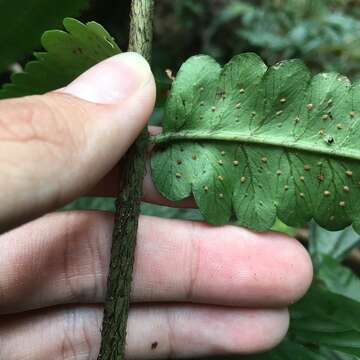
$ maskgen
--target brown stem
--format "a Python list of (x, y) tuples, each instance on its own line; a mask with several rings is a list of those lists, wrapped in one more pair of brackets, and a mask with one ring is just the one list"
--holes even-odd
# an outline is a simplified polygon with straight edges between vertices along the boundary
[[(103, 323), (101, 347), (98, 360), (121, 360), (125, 358), (125, 351), (126, 331), (130, 301), (133, 267), (142, 192), (142, 184), (145, 172), (145, 163), (148, 144), (148, 134), (145, 128), (142, 133), (120, 162), (121, 174), (120, 184), (121, 190), (116, 202), (116, 209), (111, 256)], [(129, 50), (141, 53), (150, 63), (152, 43), (153, 23), (154, 0), (132, 0), (130, 35)]]

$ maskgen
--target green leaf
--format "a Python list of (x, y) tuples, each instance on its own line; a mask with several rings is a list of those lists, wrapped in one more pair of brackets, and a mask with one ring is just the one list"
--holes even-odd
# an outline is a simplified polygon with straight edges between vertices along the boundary
[(48, 51), (34, 54), (38, 61), (29, 62), (26, 66), (24, 73), (16, 74), (12, 75), (12, 83), (4, 86), (0, 93), (0, 99), (5, 98), (44, 93), (64, 86), (95, 64), (107, 58), (120, 53), (120, 49), (116, 44), (114, 40), (102, 26), (94, 22), (84, 24), (77, 20), (70, 18), (64, 19), (64, 26), (67, 31), (53, 30), (45, 32), (42, 38), (42, 45)]
[(257, 55), (248, 53), (234, 57), (223, 69), (209, 56), (196, 56), (191, 58), (181, 67), (166, 105), (162, 134), (153, 137), (153, 142), (157, 144), (152, 161), (152, 173), (156, 187), (165, 197), (176, 201), (193, 195), (205, 219), (212, 224), (223, 224), (235, 217), (238, 224), (261, 231), (271, 229), (277, 217), (288, 226), (301, 227), (312, 218), (320, 225), (331, 230), (339, 230), (353, 223), (355, 230), (360, 232), (360, 153), (358, 141), (360, 134), (360, 83), (350, 84), (348, 79), (335, 73), (320, 74), (314, 77), (300, 60), (285, 61), (268, 68)]
[(291, 317), (290, 334), (296, 341), (305, 344), (319, 345), (328, 347), (335, 350), (357, 356), (360, 356), (360, 322), (357, 318), (360, 311), (360, 302), (353, 300), (341, 295), (334, 293), (316, 283), (301, 301), (291, 307)]
[(320, 265), (323, 255), (328, 255), (336, 260), (340, 261), (344, 259), (353, 249), (360, 245), (360, 236), (350, 227), (345, 229), (341, 231), (333, 232), (328, 231), (312, 223), (311, 230), (310, 243), (309, 250), (312, 257), (316, 265)]
[(271, 229), (271, 231), (281, 232), (293, 237), (296, 235), (297, 229), (290, 227), (285, 224), (278, 219), (277, 219), (275, 223)]
[(324, 355), (327, 360), (360, 360), (360, 358), (356, 356), (351, 355), (335, 351), (333, 351), (327, 348), (324, 347), (320, 349), (322, 350), (319, 352)]
[(318, 271), (317, 278), (322, 281), (325, 285), (327, 289), (333, 293), (341, 295), (359, 302), (360, 304), (360, 280), (356, 274), (352, 272), (349, 268), (343, 266), (335, 260), (329, 256), (324, 256)]
[(70, 203), (61, 209), (66, 211), (69, 210), (96, 210), (114, 212), (115, 210), (115, 199), (113, 198), (91, 197), (82, 197)]
[(38, 0), (0, 0), (0, 21), (1, 25), (0, 40), (0, 72), (4, 70), (6, 66), (13, 62), (20, 60), (34, 49), (40, 45), (40, 37), (43, 32), (50, 28), (57, 28), (61, 27), (62, 19), (67, 16), (77, 16), (82, 8), (87, 7), (89, 0), (64, 0), (60, 1)]
[[(171, 208), (164, 206), (157, 205), (143, 202), (141, 205), (141, 214), (166, 218), (172, 218), (192, 220), (202, 220), (201, 216), (197, 209), (187, 209)], [(83, 197), (76, 200), (65, 206), (60, 210), (97, 210), (113, 212), (115, 211), (115, 198), (91, 197)]]
[[(271, 351), (263, 354), (248, 356), (244, 357), (244, 360), (328, 360), (326, 358), (315, 351), (308, 349), (302, 345), (288, 340), (284, 340), (278, 347)], [(243, 357), (240, 358), (243, 359)]]

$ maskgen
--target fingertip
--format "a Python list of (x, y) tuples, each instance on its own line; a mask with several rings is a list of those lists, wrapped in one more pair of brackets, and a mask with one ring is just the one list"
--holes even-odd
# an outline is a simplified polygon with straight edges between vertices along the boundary
[(310, 287), (313, 280), (313, 274), (314, 274), (312, 261), (308, 251), (306, 249), (298, 240), (291, 238), (287, 238), (296, 253), (296, 256), (293, 256), (291, 262), (292, 260), (293, 271), (289, 274), (289, 278), (287, 282), (288, 286), (286, 290), (288, 294), (289, 304), (293, 304), (302, 298), (306, 293)]
[(248, 309), (242, 312), (242, 316), (246, 318), (242, 322), (248, 322), (251, 326), (239, 328), (235, 326), (229, 328), (227, 336), (229, 340), (227, 344), (226, 351), (227, 354), (238, 354), (236, 353), (247, 354), (260, 353), (268, 351), (279, 345), (287, 333), (289, 326), (290, 318), (288, 309), (258, 309), (256, 310)]
[(154, 79), (148, 62), (139, 54), (132, 52), (118, 54), (109, 58), (94, 66), (82, 74), (67, 86), (60, 91), (62, 92), (90, 102), (101, 104), (118, 104), (122, 101), (127, 99), (141, 88), (145, 88)]
[(265, 352), (270, 350), (278, 346), (287, 334), (290, 322), (290, 317), (288, 309), (277, 309), (271, 310), (271, 309), (264, 311), (262, 321), (257, 329), (259, 336), (252, 338), (258, 340), (258, 343), (253, 343), (252, 345), (253, 347), (249, 349), (249, 353), (256, 352)]

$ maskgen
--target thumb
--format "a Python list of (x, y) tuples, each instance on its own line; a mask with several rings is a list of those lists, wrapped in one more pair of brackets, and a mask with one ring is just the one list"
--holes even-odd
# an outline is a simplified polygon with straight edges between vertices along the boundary
[(0, 232), (43, 214), (62, 205), (83, 194), (96, 184), (105, 174), (111, 170), (126, 151), (146, 124), (155, 103), (155, 84), (149, 65), (140, 55), (133, 53), (124, 53), (106, 60), (89, 70), (63, 89), (40, 96), (34, 96), (0, 101), (0, 188), (2, 189), (0, 199)]

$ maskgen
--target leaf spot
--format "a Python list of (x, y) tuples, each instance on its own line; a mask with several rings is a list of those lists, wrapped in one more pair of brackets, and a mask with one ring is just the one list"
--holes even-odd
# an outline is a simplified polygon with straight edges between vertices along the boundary
[(324, 196), (329, 197), (331, 194), (331, 192), (327, 190), (324, 191)]
[(346, 174), (348, 177), (352, 177), (353, 176), (353, 172), (351, 170), (347, 170), (346, 173)]
[(182, 163), (182, 160), (178, 159), (177, 161), (176, 159), (176, 163), (179, 165), (183, 164)]
[(315, 106), (311, 103), (307, 104), (306, 106), (308, 110), (308, 111), (312, 111), (314, 107)]
[(219, 193), (219, 198), (222, 199), (224, 198), (224, 194), (223, 193)]
[(192, 156), (192, 160), (197, 160), (197, 158), (196, 154), (193, 154)]
[(218, 178), (219, 181), (224, 181), (224, 177), (221, 175), (219, 175)]
[(243, 175), (240, 179), (241, 184), (242, 183), (245, 183), (246, 179), (245, 175), (244, 177)]
[(349, 114), (350, 117), (353, 118), (357, 115), (356, 114), (354, 111), (351, 111)]
[(182, 176), (183, 175), (179, 172), (178, 172), (174, 175), (178, 178), (181, 178)]
[(285, 191), (288, 191), (289, 190), (289, 186), (287, 185), (285, 185), (284, 188)]
[(234, 160), (233, 163), (234, 166), (238, 166), (239, 165), (239, 161), (238, 160)]
[(310, 171), (311, 170), (311, 166), (307, 164), (304, 165), (304, 170), (306, 171)]
[(339, 204), (340, 207), (346, 207), (346, 202), (344, 201), (340, 201)]
[(235, 106), (236, 109), (239, 109), (241, 107), (241, 103), (237, 103)]
[(205, 192), (208, 192), (209, 191), (209, 187), (208, 186), (204, 186), (203, 188)]
[(338, 130), (341, 130), (343, 127), (341, 123), (338, 123), (336, 126)]
[(287, 102), (287, 98), (283, 97), (285, 98), (281, 98), (280, 101), (281, 104), (285, 104)]
[(245, 89), (243, 88), (242, 87), (239, 91), (240, 94), (244, 94), (245, 93)]
[(329, 120), (330, 117), (329, 114), (325, 114), (323, 115), (322, 116), (322, 120), (325, 120), (323, 121), (328, 120)]
[(305, 177), (304, 176), (300, 176), (300, 179), (301, 181), (305, 181)]
[(329, 135), (325, 137), (324, 141), (329, 145), (333, 144), (334, 142), (334, 138), (331, 136)]
[(304, 193), (301, 192), (299, 195), (302, 199), (303, 198), (305, 197)]
[(350, 190), (351, 189), (347, 186), (344, 186), (343, 189), (344, 192), (349, 192)]
[(211, 109), (212, 112), (215, 112), (216, 111), (216, 107), (214, 105)]
[(282, 171), (280, 170), (281, 169), (277, 170), (276, 174), (279, 176), (282, 175)]
[(222, 157), (223, 156), (227, 153), (223, 150), (221, 152)]
[(261, 160), (263, 163), (267, 163), (268, 159), (268, 158), (264, 156), (264, 157), (261, 158)]
[(219, 160), (218, 163), (218, 164), (222, 166), (224, 163), (224, 161), (223, 160)]

